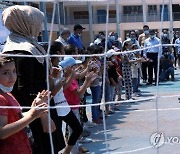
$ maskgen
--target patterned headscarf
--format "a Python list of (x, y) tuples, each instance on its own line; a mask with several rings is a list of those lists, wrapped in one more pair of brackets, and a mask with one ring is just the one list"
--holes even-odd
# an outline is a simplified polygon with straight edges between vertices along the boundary
[[(39, 9), (30, 6), (18, 5), (17, 5), (9, 7), (2, 12), (2, 18), (3, 22), (6, 27), (11, 33), (7, 39), (7, 41), (4, 47), (3, 52), (4, 53), (17, 50), (21, 50), (29, 52), (34, 55), (41, 55), (46, 53), (44, 49), (38, 44), (34, 38), (38, 36), (42, 28), (42, 26), (44, 15)], [(37, 59), (40, 63), (44, 63), (44, 58), (37, 58)]]

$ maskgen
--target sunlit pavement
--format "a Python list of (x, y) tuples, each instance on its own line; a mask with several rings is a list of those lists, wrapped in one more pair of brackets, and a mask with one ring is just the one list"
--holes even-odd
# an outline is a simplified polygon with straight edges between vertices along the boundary
[[(120, 111), (118, 111), (114, 114), (109, 116), (105, 119), (105, 123), (107, 138), (107, 145), (105, 141), (104, 124), (98, 125), (94, 128), (88, 129), (92, 132), (90, 138), (94, 139), (92, 143), (84, 144), (83, 146), (89, 149), (90, 153), (100, 154), (108, 152), (109, 153), (117, 153), (150, 154), (180, 154), (180, 104), (177, 95), (179, 95), (180, 89), (180, 70), (175, 70), (175, 81), (171, 81), (163, 82), (159, 83), (158, 89), (155, 85), (148, 86), (144, 85), (139, 88), (142, 92), (142, 97), (136, 97), (136, 99), (145, 99), (150, 97), (154, 97), (158, 93), (159, 98), (139, 102), (129, 103), (123, 103), (119, 104)], [(90, 112), (90, 107), (87, 108), (89, 119), (91, 115)], [(168, 98), (160, 97), (162, 96), (169, 96)], [(160, 109), (157, 112), (156, 108)]]

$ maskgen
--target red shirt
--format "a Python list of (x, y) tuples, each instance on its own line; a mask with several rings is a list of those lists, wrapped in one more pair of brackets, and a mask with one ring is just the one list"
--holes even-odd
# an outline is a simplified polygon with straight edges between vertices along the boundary
[[(5, 139), (1, 140), (0, 141), (0, 153), (3, 154), (31, 154), (32, 152), (29, 141), (26, 134), (24, 130), (22, 130), (12, 135)], [(7, 116), (8, 122), (8, 124), (12, 123), (19, 120), (20, 118), (19, 113), (20, 115), (21, 110), (19, 109), (10, 109), (0, 108), (0, 115), (3, 116)], [(11, 95), (13, 94), (7, 93), (1, 93), (0, 96), (0, 106), (20, 106), (16, 99)]]
[[(69, 87), (64, 90), (64, 94), (66, 98), (69, 105), (80, 105), (80, 97), (74, 93), (74, 90), (77, 90), (79, 87), (78, 83), (76, 79), (73, 79)], [(80, 107), (74, 107), (72, 108), (71, 106), (72, 111), (73, 109), (77, 109)]]

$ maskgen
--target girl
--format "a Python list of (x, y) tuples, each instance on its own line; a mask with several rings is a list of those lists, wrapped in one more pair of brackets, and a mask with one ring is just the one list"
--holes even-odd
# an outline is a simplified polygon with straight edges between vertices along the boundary
[[(11, 32), (7, 40), (3, 50), (3, 53), (23, 55), (32, 55), (37, 57), (17, 57), (14, 59), (16, 64), (17, 72), (17, 81), (12, 92), (18, 101), (22, 106), (30, 106), (32, 101), (33, 101), (38, 92), (44, 90), (42, 89), (47, 89), (46, 72), (46, 66), (47, 64), (45, 58), (36, 56), (46, 55), (46, 51), (37, 43), (36, 38), (41, 30), (44, 17), (42, 12), (36, 8), (30, 6), (20, 5), (15, 5), (8, 8), (4, 10), (2, 14), (2, 18), (3, 22), (7, 29)], [(50, 124), (51, 122), (52, 132), (49, 132), (48, 125), (48, 116), (49, 115), (45, 114), (30, 124), (30, 127), (32, 131), (34, 139), (33, 154), (47, 154), (51, 153), (51, 149), (50, 138), (48, 133), (52, 133), (52, 137), (54, 149), (54, 153), (58, 154), (57, 153), (65, 147), (63, 135), (60, 130), (61, 128), (60, 121), (56, 120), (58, 119), (57, 113), (55, 109), (50, 109), (51, 119)], [(54, 75), (55, 72), (52, 72), (52, 69), (49, 69), (50, 75)], [(50, 105), (54, 105), (53, 99)], [(49, 64), (48, 68), (51, 68)]]
[[(121, 55), (122, 61), (122, 70), (124, 83), (125, 91), (125, 96), (126, 100), (132, 99), (132, 78), (131, 65), (129, 61), (129, 54), (126, 53)], [(129, 41), (125, 41), (123, 45), (123, 49), (121, 50), (126, 51), (127, 51), (131, 50), (132, 46), (132, 43)]]
[(17, 101), (11, 93), (10, 93), (12, 90), (17, 78), (15, 64), (12, 58), (4, 57), (0, 57), (0, 106), (8, 106), (12, 107), (15, 106), (20, 108), (12, 108), (14, 109), (6, 108), (0, 108), (0, 148), (1, 154), (13, 154), (11, 153), (18, 154), (31, 154), (32, 152), (30, 142), (32, 145), (33, 141), (32, 134), (29, 128), (27, 125), (37, 118), (38, 118), (44, 113), (48, 111), (45, 109), (38, 109), (33, 107), (46, 107), (47, 105), (48, 91), (43, 90), (41, 93), (39, 93), (32, 103), (31, 109), (27, 112), (22, 114), (21, 111), (19, 103)]
[[(73, 75), (71, 74), (67, 74), (69, 75), (65, 78), (64, 79), (64, 74), (65, 73), (61, 72), (60, 76), (54, 79), (50, 78), (50, 88), (52, 92), (53, 98), (56, 106), (60, 108), (56, 108), (58, 116), (61, 122), (62, 120), (65, 122), (71, 127), (72, 131), (68, 140), (67, 145), (64, 151), (64, 154), (69, 154), (76, 142), (81, 134), (83, 129), (82, 128), (79, 121), (78, 120), (71, 109), (70, 108), (66, 99), (63, 92), (73, 79)], [(60, 42), (56, 42), (52, 44), (50, 52), (51, 55), (56, 55), (63, 54), (64, 49), (63, 48), (63, 44), (60, 43)], [(74, 58), (67, 58), (60, 63), (64, 70), (66, 66), (61, 64), (67, 64), (70, 66), (69, 64), (72, 64), (76, 62)], [(55, 67), (59, 68), (59, 58), (57, 57), (52, 57), (51, 60), (53, 67)], [(65, 108), (61, 108), (62, 106), (66, 106)]]

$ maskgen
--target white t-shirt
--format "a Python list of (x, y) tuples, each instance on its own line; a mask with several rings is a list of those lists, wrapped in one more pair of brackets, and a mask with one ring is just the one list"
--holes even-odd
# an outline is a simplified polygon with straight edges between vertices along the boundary
[[(55, 103), (55, 106), (57, 106), (60, 108), (56, 108), (58, 116), (65, 116), (70, 112), (70, 108), (68, 103), (64, 95), (63, 88), (63, 86), (56, 94), (53, 98)], [(57, 85), (60, 80), (60, 78), (56, 78), (55, 80), (54, 78), (54, 82), (55, 86)], [(62, 108), (59, 106), (68, 106), (66, 107), (62, 107)]]

